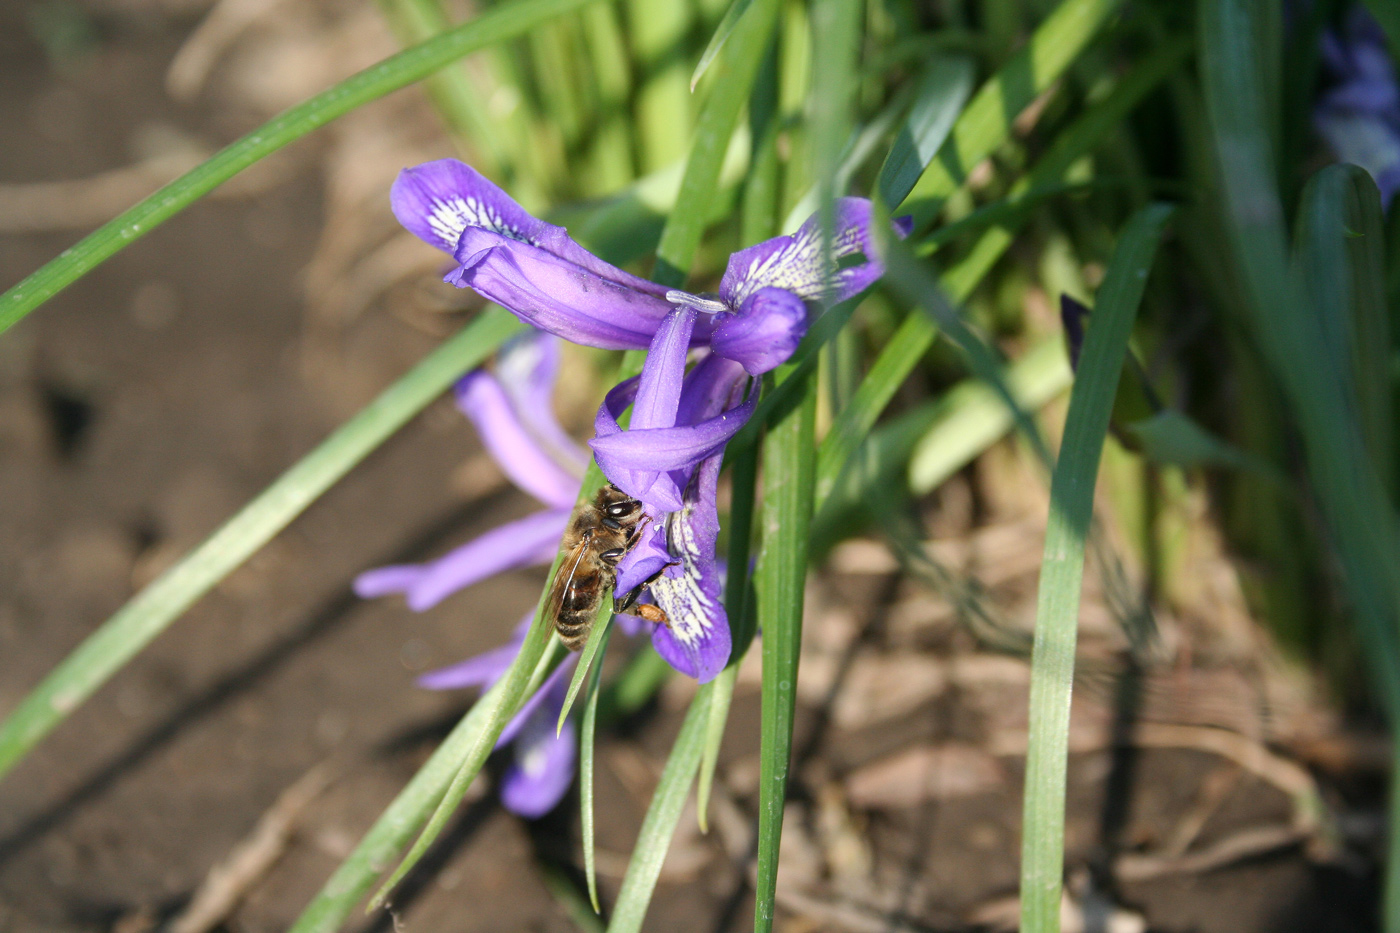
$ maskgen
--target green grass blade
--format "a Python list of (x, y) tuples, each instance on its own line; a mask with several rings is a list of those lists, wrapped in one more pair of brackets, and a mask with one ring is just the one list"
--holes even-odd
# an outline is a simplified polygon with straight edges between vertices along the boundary
[(737, 678), (738, 669), (751, 644), (756, 628), (752, 603), (752, 583), (749, 572), (758, 463), (758, 443), (737, 446), (732, 443), (726, 453), (726, 460), (730, 462), (731, 488), (731, 505), (727, 528), (728, 538), (725, 604), (730, 623), (733, 647), (729, 663), (716, 679), (709, 722), (706, 731), (697, 791), (697, 819), (702, 832), (708, 832), (708, 806), (720, 748)]
[(581, 933), (604, 933), (605, 927), (597, 912), (596, 905), (591, 905), (578, 889), (569, 875), (559, 867), (547, 863), (537, 864), (542, 881), (559, 906)]
[(0, 295), (0, 334), (87, 272), (249, 166), (326, 123), (387, 94), (427, 77), (468, 53), (525, 33), (543, 22), (580, 7), (593, 0), (516, 0), (366, 69), (271, 120), (121, 214)]
[(491, 310), (447, 341), (282, 476), (182, 560), (136, 595), (65, 659), (0, 724), (0, 776), (7, 772), (48, 732), (189, 607), (291, 522), (298, 514), (394, 432), (450, 386), (465, 371), (477, 365), (523, 325), (502, 310)]
[(1025, 933), (1057, 933), (1059, 926), (1064, 846), (1065, 786), (1070, 702), (1086, 540), (1091, 526), (1095, 479), (1128, 342), (1169, 207), (1154, 204), (1135, 215), (1126, 225), (1109, 265), (1086, 338), (1070, 402), (1062, 445), (1052, 478), (1050, 508), (1041, 570), (1031, 672), (1029, 743), (1026, 771), (1021, 876), (1021, 930)]
[(738, 22), (722, 53), (723, 63), (698, 120), (680, 191), (657, 250), (656, 281), (678, 287), (684, 283), (684, 274), (690, 267), (709, 218), (722, 165), (741, 112), (748, 99), (775, 26), (781, 4), (776, 0), (755, 0), (752, 10)]
[(722, 670), (714, 680), (709, 714), (703, 739), (702, 756), (697, 787), (697, 822), (702, 832), (708, 833), (708, 804), (711, 794), (718, 757), (737, 679), (739, 663), (735, 661)]
[(969, 172), (1008, 138), (1013, 119), (1061, 76), (1118, 7), (1122, 0), (1064, 0), (1036, 30), (1029, 43), (1009, 60), (989, 82), (985, 83), (960, 115), (950, 137), (924, 171), (905, 202), (912, 208), (918, 227), (923, 227), (938, 212), (944, 199), (964, 183)]
[[(384, 881), (371, 900), (367, 910), (373, 910), (383, 904), (392, 890), (423, 856), (447, 824), (472, 782), (480, 772), (505, 727), (527, 697), (539, 687), (550, 669), (561, 660), (564, 650), (553, 634), (552, 620), (545, 618), (551, 586), (546, 585), (540, 594), (532, 624), (526, 635), (519, 653), (500, 681), (501, 690), (490, 703), (482, 729), (461, 760), (459, 769), (417, 839), (390, 876)], [(577, 502), (581, 504), (591, 501), (605, 481), (595, 461), (590, 463), (584, 477)], [(624, 357), (617, 376), (619, 382), (639, 372), (646, 353), (630, 350)], [(559, 571), (566, 554), (561, 550), (553, 562), (548, 577), (551, 582)], [(631, 413), (618, 420), (625, 427)], [(546, 655), (546, 648), (558, 649)]]
[(670, 843), (701, 759), (706, 728), (715, 680), (701, 686), (692, 701), (655, 790), (624, 878), (608, 929), (609, 933), (639, 933)]
[[(613, 623), (613, 613), (604, 607), (610, 603), (611, 591), (605, 591), (601, 600), (598, 612), (581, 653), (565, 697), (558, 719), (556, 733), (561, 732), (568, 715), (595, 659), (607, 641), (607, 634)], [(606, 611), (608, 615), (600, 625), (596, 617)]]
[[(596, 730), (602, 668), (602, 663), (593, 665), (586, 697), (580, 731), (580, 756), (579, 760), (581, 811), (581, 829), (584, 864), (589, 900), (595, 913), (601, 912), (597, 889), (595, 835), (594, 780)], [(612, 630), (609, 624), (602, 635), (603, 644), (599, 650), (604, 654)]]
[(1378, 190), (1370, 175), (1354, 165), (1333, 165), (1320, 170), (1305, 186), (1300, 202), (1296, 252), (1317, 317), (1327, 330), (1337, 368), (1344, 374), (1376, 472), (1383, 478), (1393, 476), (1393, 431), (1390, 369), (1391, 347), (1389, 312), (1386, 302), (1384, 276), (1384, 219)]
[[(1243, 289), (1249, 325), (1298, 422), (1303, 437), (1310, 477), (1339, 560), (1377, 690), (1393, 724), (1400, 720), (1400, 577), (1395, 569), (1400, 563), (1393, 506), (1373, 466), (1354, 402), (1347, 396), (1352, 376), (1339, 368), (1336, 353), (1319, 351), (1333, 342), (1331, 325), (1303, 298), (1318, 288), (1290, 275), (1282, 210), (1276, 190), (1258, 58), (1255, 18), (1273, 12), (1251, 0), (1221, 0), (1200, 6), (1202, 75), (1215, 154), (1228, 185), (1224, 186), (1227, 231)], [(1387, 898), (1387, 929), (1400, 929), (1400, 859), (1392, 859)]]
[(763, 654), (757, 871), (755, 883), (755, 933), (766, 933), (772, 928), (779, 850), (790, 760), (809, 539), (808, 532), (813, 508), (815, 380), (809, 376), (797, 376), (805, 382), (800, 400), (768, 431), (763, 450), (762, 544), (754, 576)]
[(1400, 6), (1390, 0), (1363, 0), (1370, 12), (1383, 28), (1390, 46), (1392, 58), (1400, 59)]
[(490, 706), (502, 687), (498, 684), (485, 694), (470, 710), (379, 818), (290, 929), (289, 933), (334, 933), (369, 890), (385, 865), (396, 856), (436, 806), (445, 790), (459, 769), (460, 762), (483, 728)]
[[(451, 781), (413, 844), (390, 875), (383, 881), (366, 908), (367, 913), (386, 905), (391, 892), (421, 859), (446, 826), (472, 783), (480, 772), (505, 727), (526, 699), (531, 684), (538, 685), (547, 674), (551, 660), (560, 660), (563, 650), (553, 635), (552, 622), (545, 617), (549, 586), (541, 594), (533, 622), (525, 637), (519, 653), (500, 681), (500, 691), (478, 701), (477, 705), (485, 708), (483, 725), (467, 748)], [(562, 552), (551, 569), (550, 578), (557, 574), (563, 557)], [(553, 646), (559, 649), (548, 657), (545, 650)]]
[(754, 0), (733, 0), (715, 30), (694, 71), (690, 80), (690, 89), (692, 93), (715, 57), (725, 45), (738, 22), (751, 5)]
[[(473, 85), (470, 74), (461, 64), (454, 64), (424, 79), (424, 88), (450, 133), (455, 137), (463, 150), (470, 150), (475, 157), (474, 166), (489, 177), (497, 177), (511, 161), (496, 130), (498, 124), (490, 118), (485, 105), (484, 97)], [(412, 46), (449, 31), (451, 23), (438, 0), (379, 0), (379, 4), (401, 44)]]
[(893, 290), (928, 313), (962, 353), (972, 372), (995, 392), (1014, 419), (1016, 425), (1031, 443), (1039, 457), (1049, 465), (1050, 456), (1038, 429), (1027, 413), (1018, 403), (1016, 396), (1004, 379), (1004, 364), (996, 350), (966, 323), (945, 294), (942, 287), (931, 271), (916, 260), (906, 245), (892, 238), (886, 245), (886, 279)]
[(911, 112), (880, 169), (875, 187), (884, 204), (891, 209), (901, 204), (913, 189), (919, 177), (945, 142), (970, 93), (974, 74), (972, 60), (961, 56), (936, 58), (920, 82)]
[[(1010, 430), (1014, 422), (1012, 411), (983, 379), (969, 379), (958, 384), (946, 393), (944, 410), (914, 448), (908, 466), (908, 488), (916, 495), (927, 494)], [(1063, 341), (1057, 337), (1043, 341), (1007, 367), (1002, 379), (1020, 410), (1038, 410), (1070, 386), (1073, 379)]]
[[(905, 379), (932, 344), (938, 330), (928, 315), (910, 314), (877, 357), (849, 405), (836, 420), (819, 449), (817, 472), (817, 504), (820, 511), (844, 468)], [(1072, 163), (1103, 141), (1152, 89), (1158, 86), (1182, 61), (1190, 46), (1189, 40), (1171, 41), (1138, 64), (1105, 98), (1092, 106), (1056, 139), (1051, 148), (1013, 192), (1033, 192), (1062, 182)], [(942, 275), (941, 284), (954, 304), (965, 301), (1007, 249), (1025, 215), (1018, 214), (983, 234), (966, 256)]]

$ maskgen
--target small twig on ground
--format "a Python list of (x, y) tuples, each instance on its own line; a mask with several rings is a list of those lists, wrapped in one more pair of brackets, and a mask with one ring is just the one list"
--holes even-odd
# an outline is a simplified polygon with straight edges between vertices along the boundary
[(239, 902), (259, 879), (269, 871), (285, 851), (290, 840), (294, 823), (304, 809), (324, 791), (343, 771), (343, 765), (327, 760), (313, 767), (283, 792), (258, 822), (250, 834), (231, 849), (228, 855), (210, 870), (189, 904), (167, 927), (168, 933), (207, 933), (227, 919)]
[(1116, 877), (1123, 882), (1143, 881), (1169, 874), (1202, 873), (1225, 867), (1246, 859), (1262, 855), (1306, 841), (1310, 834), (1292, 826), (1265, 826), (1243, 830), (1199, 851), (1182, 855), (1126, 854), (1116, 859), (1114, 868)]

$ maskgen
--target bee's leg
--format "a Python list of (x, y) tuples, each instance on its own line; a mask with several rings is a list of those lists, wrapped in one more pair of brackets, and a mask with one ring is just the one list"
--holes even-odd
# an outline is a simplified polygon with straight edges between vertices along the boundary
[(681, 561), (673, 561), (662, 566), (659, 570), (630, 590), (618, 604), (618, 612), (625, 613), (629, 610), (640, 596), (642, 592), (656, 581), (664, 571), (671, 567), (680, 565)]
[(644, 513), (641, 519), (633, 529), (628, 538), (625, 549), (629, 551), (633, 548), (640, 542), (643, 531), (652, 521), (651, 516)]

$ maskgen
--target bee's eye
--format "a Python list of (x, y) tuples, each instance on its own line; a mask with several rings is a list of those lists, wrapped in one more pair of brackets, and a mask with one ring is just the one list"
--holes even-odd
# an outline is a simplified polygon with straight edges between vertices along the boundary
[(607, 506), (606, 511), (607, 515), (611, 517), (618, 518), (626, 516), (632, 512), (634, 508), (634, 503), (630, 501), (626, 502), (616, 503)]

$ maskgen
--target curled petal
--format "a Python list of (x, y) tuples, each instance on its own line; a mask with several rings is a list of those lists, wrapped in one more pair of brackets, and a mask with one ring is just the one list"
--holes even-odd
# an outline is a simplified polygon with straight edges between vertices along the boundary
[(404, 227), (429, 244), (456, 256), (462, 235), (468, 228), (486, 232), (531, 245), (602, 278), (634, 290), (664, 298), (667, 288), (626, 272), (594, 256), (570, 238), (565, 229), (533, 217), (499, 187), (470, 166), (454, 159), (442, 159), (403, 170), (391, 189), (391, 208)]
[(712, 418), (737, 405), (742, 399), (749, 381), (741, 364), (713, 353), (700, 360), (687, 376), (678, 406), (676, 424), (694, 424)]
[(534, 243), (550, 225), (533, 217), (500, 188), (469, 166), (455, 159), (442, 159), (403, 170), (391, 188), (391, 207), (396, 217), (404, 227), (424, 241), (450, 254), (455, 252), (461, 233), (470, 226), (487, 229), (515, 240)]
[(457, 591), (503, 571), (552, 561), (571, 513), (563, 509), (544, 511), (498, 527), (455, 549), (437, 560), (417, 566), (394, 566), (368, 571), (355, 580), (355, 591), (362, 596), (376, 596), (396, 592), (405, 592), (409, 607), (415, 611), (426, 610)]
[(523, 426), (551, 457), (573, 475), (581, 477), (588, 464), (589, 454), (563, 430), (554, 416), (553, 399), (555, 385), (559, 370), (561, 341), (553, 335), (538, 331), (532, 331), (510, 339), (498, 355), (495, 368), (498, 378)]
[(752, 414), (757, 402), (757, 395), (752, 395), (743, 404), (696, 424), (646, 430), (632, 430), (594, 438), (590, 443), (606, 476), (613, 480), (610, 464), (620, 473), (629, 470), (639, 470), (645, 467), (664, 471), (687, 468), (722, 450), (724, 446), (743, 426)]
[(621, 283), (543, 249), (487, 230), (469, 227), (461, 235), (455, 255), (461, 266), (446, 278), (451, 284), (472, 288), (489, 299), (498, 302), (531, 325), (576, 343), (609, 349), (639, 349), (647, 347), (659, 325), (673, 309), (664, 297)]
[[(836, 201), (833, 227), (832, 256), (823, 257), (820, 216), (815, 214), (794, 234), (762, 242), (732, 255), (720, 286), (720, 297), (732, 308), (739, 307), (759, 289), (770, 286), (785, 289), (803, 300), (835, 303), (856, 295), (883, 274), (883, 266), (875, 256), (870, 235), (871, 207), (869, 200), (858, 198), (841, 198)], [(864, 254), (866, 262), (836, 272), (829, 287), (823, 278), (843, 257)], [(895, 229), (902, 235), (907, 232), (907, 224), (895, 223)]]
[(718, 316), (711, 344), (714, 353), (739, 362), (750, 375), (758, 375), (770, 371), (791, 357), (807, 329), (807, 313), (805, 303), (793, 293), (780, 288), (768, 286), (761, 288), (747, 297), (737, 313), (727, 312)]
[[(565, 470), (544, 451), (523, 423), (520, 412), (513, 406), (500, 382), (486, 371), (477, 370), (460, 379), (454, 391), (458, 408), (471, 419), (488, 451), (516, 486), (552, 508), (571, 508), (578, 494), (580, 479)], [(534, 420), (553, 420), (541, 411), (531, 412)]]
[(630, 424), (632, 429), (645, 429), (670, 427), (676, 424), (677, 409), (682, 391), (687, 353), (698, 314), (694, 308), (685, 307), (673, 311), (658, 329), (649, 347), (649, 352), (640, 377)]
[(721, 458), (716, 454), (703, 462), (687, 492), (685, 508), (669, 517), (667, 529), (669, 550), (681, 564), (665, 571), (649, 588), (656, 604), (667, 614), (668, 624), (655, 627), (652, 645), (671, 666), (703, 683), (712, 679), (727, 665), (732, 645), (728, 620), (722, 601), (722, 581), (714, 552), (719, 528), (716, 491)]

